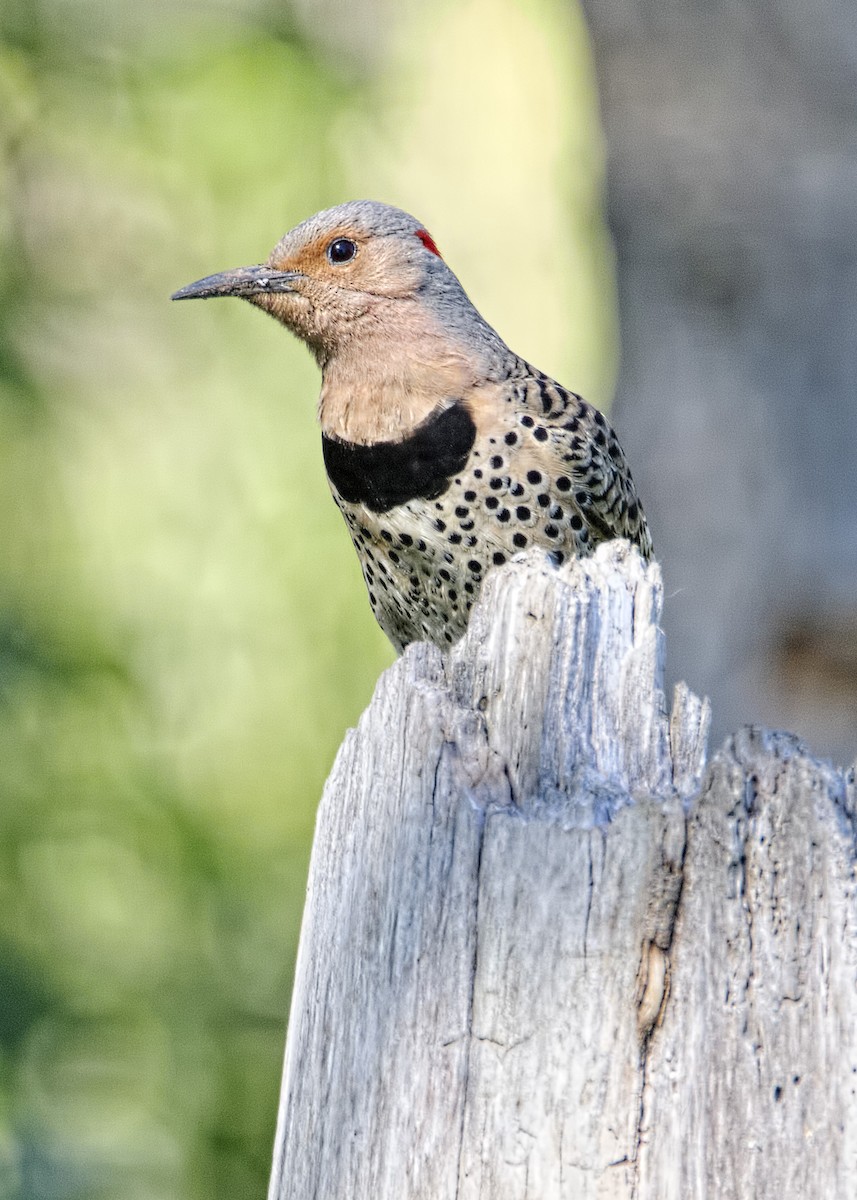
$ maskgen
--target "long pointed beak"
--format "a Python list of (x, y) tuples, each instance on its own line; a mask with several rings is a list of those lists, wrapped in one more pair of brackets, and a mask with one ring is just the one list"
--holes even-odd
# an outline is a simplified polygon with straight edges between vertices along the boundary
[(278, 293), (294, 291), (293, 283), (299, 276), (299, 272), (283, 272), (264, 266), (249, 266), (235, 269), (212, 275), (192, 283), (176, 291), (170, 299), (177, 300), (192, 298), (207, 298), (221, 296), (234, 296), (244, 298), (263, 293)]

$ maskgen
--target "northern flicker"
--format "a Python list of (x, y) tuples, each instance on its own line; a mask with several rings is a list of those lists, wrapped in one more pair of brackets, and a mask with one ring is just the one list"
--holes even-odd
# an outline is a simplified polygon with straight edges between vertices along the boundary
[(513, 353), (475, 308), (423, 225), (405, 212), (374, 201), (354, 201), (318, 213), (283, 236), (264, 265), (240, 268), (204, 278), (174, 293), (173, 299), (237, 296), (268, 312), (306, 343), (322, 368), (318, 409), (325, 465), (333, 497), (344, 517), (359, 558), (375, 617), (398, 651), (417, 639), (448, 646), (463, 633), (487, 572), (529, 547), (543, 547), (556, 565), (571, 555), (587, 555), (598, 542), (621, 536), (635, 542), (647, 558), (652, 544), (624, 453), (603, 414)]

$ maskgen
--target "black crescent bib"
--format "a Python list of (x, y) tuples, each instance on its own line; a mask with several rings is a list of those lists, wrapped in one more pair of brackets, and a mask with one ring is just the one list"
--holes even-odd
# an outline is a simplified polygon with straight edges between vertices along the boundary
[(470, 413), (460, 400), (436, 415), (432, 413), (406, 440), (362, 445), (322, 435), (324, 461), (329, 479), (343, 500), (352, 503), (363, 503), (370, 511), (382, 513), (416, 498), (431, 499), (442, 494), (449, 485), (450, 480), (464, 468), (475, 440), (476, 428)]

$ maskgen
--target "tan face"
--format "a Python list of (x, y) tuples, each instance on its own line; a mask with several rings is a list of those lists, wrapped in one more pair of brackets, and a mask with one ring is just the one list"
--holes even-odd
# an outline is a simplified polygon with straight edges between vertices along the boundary
[(319, 285), (324, 285), (330, 288), (390, 297), (411, 295), (423, 279), (425, 272), (425, 249), (417, 235), (389, 235), (367, 234), (347, 224), (340, 224), (320, 233), (308, 241), (288, 233), (270, 254), (267, 265), (281, 271), (294, 271)]
[(255, 304), (274, 316), (298, 335), (321, 357), (354, 335), (356, 325), (396, 301), (412, 297), (426, 276), (425, 247), (416, 235), (404, 234), (385, 235), (369, 234), (343, 222), (307, 238), (300, 230), (287, 234), (273, 250), (267, 261), (267, 266), (293, 277), (290, 291), (247, 297)]

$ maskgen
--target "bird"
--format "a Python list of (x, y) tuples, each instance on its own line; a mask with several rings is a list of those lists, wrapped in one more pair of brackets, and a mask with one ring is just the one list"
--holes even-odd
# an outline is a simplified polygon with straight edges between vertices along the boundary
[(446, 650), (463, 635), (487, 574), (528, 549), (540, 547), (557, 567), (570, 557), (589, 555), (598, 543), (622, 537), (636, 544), (644, 560), (652, 556), (652, 541), (625, 454), (602, 412), (515, 354), (476, 309), (422, 222), (402, 210), (371, 199), (346, 202), (313, 215), (282, 236), (265, 263), (207, 276), (174, 292), (172, 300), (236, 296), (269, 313), (309, 347), (322, 371), (317, 414), (329, 486), (356, 548), (374, 615), (398, 653), (414, 641), (429, 641)]

